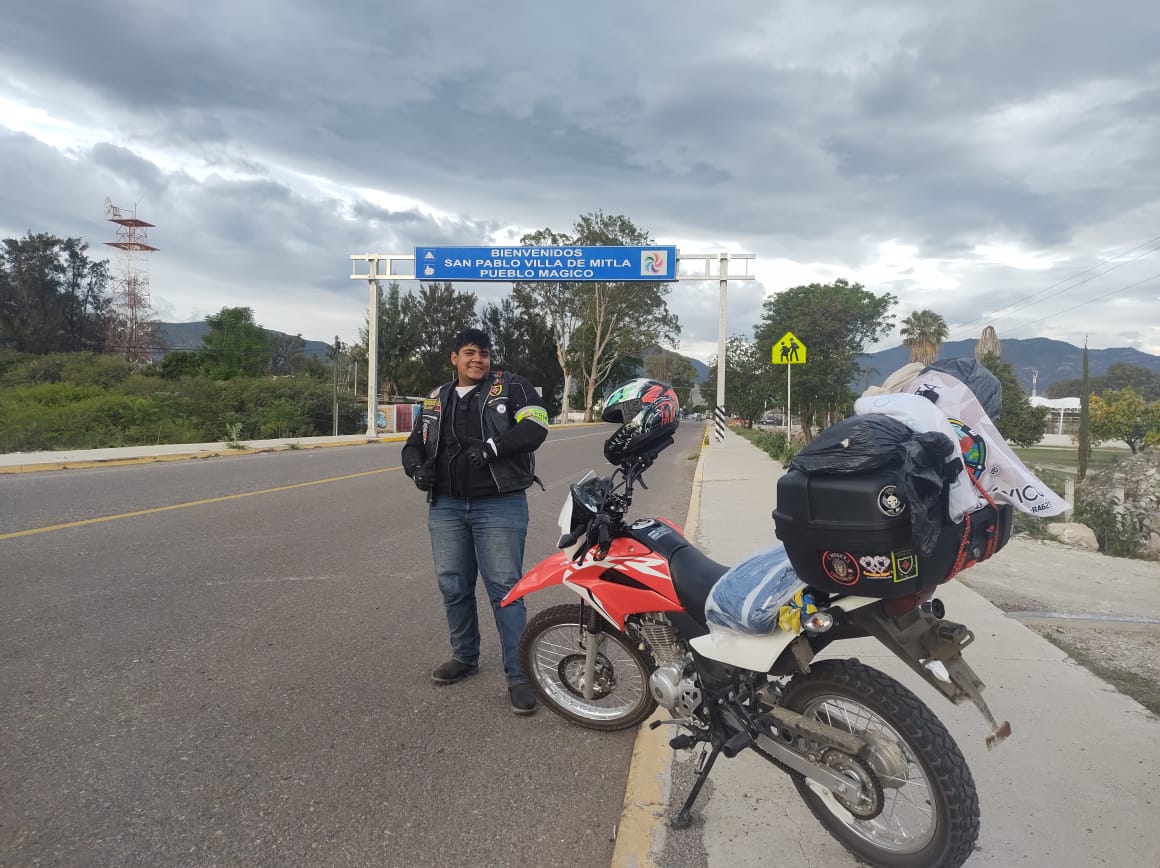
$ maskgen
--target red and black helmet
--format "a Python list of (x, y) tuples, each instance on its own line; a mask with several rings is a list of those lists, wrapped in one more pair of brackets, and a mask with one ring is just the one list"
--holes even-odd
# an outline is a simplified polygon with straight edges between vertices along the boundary
[(604, 454), (609, 463), (619, 464), (653, 450), (658, 450), (667, 446), (679, 425), (680, 417), (679, 402), (673, 389), (667, 383), (645, 378), (637, 378), (618, 386), (607, 399), (602, 414), (602, 421), (619, 423), (619, 428), (605, 441)]

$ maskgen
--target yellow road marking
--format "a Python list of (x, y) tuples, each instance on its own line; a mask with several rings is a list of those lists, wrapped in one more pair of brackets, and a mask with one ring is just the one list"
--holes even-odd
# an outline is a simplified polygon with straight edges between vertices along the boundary
[[(667, 742), (672, 732), (663, 726), (651, 731), (647, 725), (655, 720), (670, 720), (672, 716), (659, 706), (653, 716), (638, 728), (626, 784), (626, 789), (611, 862), (612, 868), (656, 868), (657, 860), (664, 848), (666, 829), (666, 814), (670, 793), (673, 751)], [(693, 540), (699, 519), (706, 441), (702, 439), (698, 462), (694, 474), (690, 502), (684, 526), (686, 539)]]
[(374, 475), (395, 470), (401, 470), (401, 466), (397, 465), (374, 470), (234, 494), (180, 503), (123, 513), (1, 534), (0, 541), (66, 529), (86, 526), (105, 522), (210, 504), (224, 502), (259, 495), (273, 493)]

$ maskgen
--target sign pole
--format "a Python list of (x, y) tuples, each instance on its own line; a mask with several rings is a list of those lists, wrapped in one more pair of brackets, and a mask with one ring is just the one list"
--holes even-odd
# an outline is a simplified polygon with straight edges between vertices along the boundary
[(790, 421), (791, 411), (791, 377), (792, 365), (787, 363), (787, 390), (786, 413), (786, 421), (785, 419), (787, 440), (791, 435), (791, 426)]
[(370, 268), (369, 289), (368, 344), (368, 390), (367, 397), (368, 415), (366, 435), (368, 439), (378, 439), (377, 424), (378, 330), (379, 313), (378, 309), (379, 287), (377, 278), (378, 270), (378, 259), (373, 257), (368, 260)]
[(725, 372), (727, 364), (726, 336), (727, 328), (727, 293), (729, 262), (729, 253), (719, 253), (719, 302), (717, 388), (717, 401), (714, 414), (716, 439), (720, 442), (724, 440), (725, 426)]
[(775, 364), (784, 363), (787, 369), (787, 387), (785, 409), (785, 431), (787, 438), (791, 437), (792, 395), (792, 368), (794, 364), (804, 364), (807, 360), (807, 347), (791, 331), (787, 331), (778, 342), (774, 344), (771, 350), (771, 362)]

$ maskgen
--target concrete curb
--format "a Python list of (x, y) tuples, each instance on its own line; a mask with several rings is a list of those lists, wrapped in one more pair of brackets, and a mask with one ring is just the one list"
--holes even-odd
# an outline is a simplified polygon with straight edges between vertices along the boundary
[[(43, 471), (77, 469), (154, 463), (193, 459), (204, 459), (229, 456), (262, 454), (284, 451), (364, 445), (404, 441), (409, 434), (385, 434), (377, 438), (369, 438), (362, 435), (352, 435), (349, 440), (322, 443), (290, 439), (282, 443), (250, 447), (232, 448), (223, 443), (207, 449), (205, 444), (189, 444), (190, 449), (151, 455), (133, 455), (52, 460), (6, 465), (0, 464), (0, 475), (30, 473)], [(597, 423), (570, 423), (549, 426), (552, 430), (590, 426)], [(140, 447), (125, 447), (125, 452), (130, 453)], [(80, 452), (90, 452), (98, 450), (76, 450)], [(170, 444), (179, 447), (184, 444)]]
[(180, 452), (156, 455), (115, 457), (99, 459), (82, 459), (0, 466), (0, 475), (30, 473), (53, 470), (86, 469), (99, 467), (133, 465), (232, 456), (262, 454), (286, 451), (367, 445), (377, 443), (400, 442), (406, 439), (406, 435), (392, 435), (378, 438), (332, 443), (311, 443), (291, 442), (274, 446), (232, 448), (227, 446), (217, 449)]
[[(671, 731), (663, 727), (649, 729), (651, 721), (669, 719), (665, 709), (660, 708), (638, 729), (629, 770), (620, 822), (617, 827), (616, 842), (610, 868), (656, 868), (653, 854), (663, 852), (666, 829), (666, 814), (670, 792), (672, 751), (668, 744)], [(684, 525), (686, 538), (692, 540), (697, 531), (706, 443), (703, 437), (693, 481), (689, 507)]]

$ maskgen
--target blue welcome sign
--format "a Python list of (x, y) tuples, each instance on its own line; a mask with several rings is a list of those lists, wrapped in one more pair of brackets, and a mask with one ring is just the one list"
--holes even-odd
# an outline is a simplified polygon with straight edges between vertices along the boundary
[(480, 282), (495, 281), (576, 281), (603, 282), (674, 281), (677, 273), (677, 248), (672, 246), (562, 246), (419, 247), (415, 248), (416, 276), (419, 280)]

